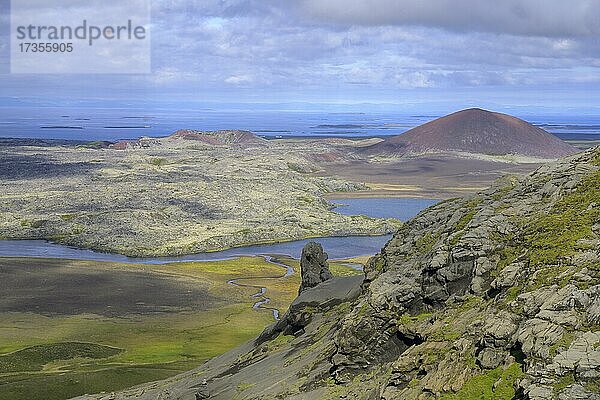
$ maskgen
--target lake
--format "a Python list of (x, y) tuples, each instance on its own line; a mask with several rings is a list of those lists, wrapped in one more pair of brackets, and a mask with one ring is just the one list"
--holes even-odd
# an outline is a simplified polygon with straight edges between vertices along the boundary
[(362, 215), (379, 218), (394, 218), (405, 221), (413, 217), (425, 208), (437, 203), (437, 200), (433, 200), (416, 198), (352, 198), (348, 199), (333, 200), (332, 202), (338, 205), (334, 211), (346, 215)]
[[(145, 258), (134, 258), (116, 254), (104, 253), (70, 247), (51, 243), (41, 240), (8, 240), (0, 241), (0, 257), (24, 257), (57, 258), (128, 263), (161, 264), (174, 262), (197, 261), (207, 261), (229, 259), (238, 256), (251, 256), (273, 254), (288, 255), (299, 259), (303, 247), (311, 240), (320, 242), (331, 259), (342, 259), (375, 254), (380, 250), (391, 237), (391, 234), (382, 236), (366, 236), (332, 237), (309, 239), (282, 243), (247, 246), (220, 251), (173, 257)], [(436, 203), (436, 200), (403, 198), (362, 198), (337, 200), (337, 202), (347, 205), (337, 207), (336, 211), (348, 215), (364, 215), (376, 217), (394, 218), (405, 221), (413, 217), (422, 210)]]

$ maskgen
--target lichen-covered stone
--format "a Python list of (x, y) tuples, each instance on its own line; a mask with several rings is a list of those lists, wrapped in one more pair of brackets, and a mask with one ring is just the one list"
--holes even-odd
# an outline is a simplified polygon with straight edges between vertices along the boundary
[(327, 261), (328, 257), (327, 253), (324, 252), (321, 244), (314, 242), (310, 242), (302, 249), (300, 264), (302, 281), (299, 290), (299, 294), (305, 290), (316, 286), (332, 278), (333, 276), (329, 270), (329, 266)]

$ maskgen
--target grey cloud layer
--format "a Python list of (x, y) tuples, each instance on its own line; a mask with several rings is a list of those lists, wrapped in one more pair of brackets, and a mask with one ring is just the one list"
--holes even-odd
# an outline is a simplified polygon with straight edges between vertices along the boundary
[(418, 25), (441, 28), (458, 31), (472, 31), (506, 33), (520, 35), (551, 36), (592, 36), (600, 34), (600, 0), (481, 0), (301, 0), (300, 4), (309, 15), (328, 21), (350, 24), (379, 25)]
[(342, 93), (366, 89), (445, 88), (495, 85), (519, 88), (523, 85), (558, 85), (582, 82), (596, 87), (600, 85), (600, 0), (291, 0), (153, 0), (152, 37), (154, 74), (131, 78), (141, 87), (175, 88), (182, 91), (205, 90), (219, 93), (237, 88), (268, 92), (330, 89)]
[[(513, 35), (520, 22), (529, 27), (533, 19), (547, 21), (534, 26), (541, 32), (564, 7), (553, 8), (546, 16), (531, 16), (527, 10), (539, 2), (527, 0), (521, 2), (523, 16), (507, 25), (516, 2), (501, 2), (501, 7), (489, 1), (454, 0), (452, 8), (446, 0), (432, 1), (442, 7), (432, 7), (430, 0), (419, 0), (420, 8), (415, 1), (367, 0), (307, 0), (286, 2), (271, 0), (209, 0), (192, 4), (178, 0), (162, 1), (155, 13), (158, 31), (154, 36), (159, 73), (152, 79), (161, 84), (197, 78), (208, 85), (243, 86), (317, 86), (325, 83), (336, 86), (433, 87), (534, 84), (538, 82), (569, 82), (577, 76), (569, 71), (574, 68), (598, 66), (600, 47), (595, 37), (585, 36), (584, 21), (590, 18), (588, 14), (570, 28), (573, 35), (578, 31), (580, 36), (556, 37), (557, 29), (550, 35), (521, 36)], [(488, 32), (483, 29), (467, 32), (459, 22), (469, 20), (479, 15), (479, 24), (489, 19), (491, 27), (504, 27), (508, 33)], [(581, 9), (571, 5), (569, 13), (565, 12), (565, 21), (578, 18)], [(414, 11), (403, 9), (398, 5), (412, 6)], [(589, 9), (594, 2), (584, 1)], [(586, 74), (587, 79), (594, 79), (592, 74)], [(461, 29), (451, 29), (454, 24)]]

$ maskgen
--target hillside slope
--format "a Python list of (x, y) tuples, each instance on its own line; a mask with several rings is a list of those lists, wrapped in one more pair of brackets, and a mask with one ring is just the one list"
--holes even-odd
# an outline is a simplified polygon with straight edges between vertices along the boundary
[(192, 399), (199, 398), (222, 399), (507, 399), (555, 400), (570, 399), (600, 399), (600, 354), (600, 148), (550, 164), (521, 179), (502, 179), (489, 189), (469, 198), (449, 200), (426, 210), (405, 225), (367, 265), (360, 297), (343, 302), (318, 301), (318, 287), (306, 291), (295, 303), (282, 322), (266, 331), (260, 338), (211, 361), (187, 374), (120, 393), (93, 397), (97, 399)]
[(534, 126), (520, 119), (504, 114), (474, 108), (460, 111), (435, 120), (412, 129), (400, 135), (392, 137), (364, 149), (363, 152), (372, 155), (393, 155), (414, 154), (432, 152), (461, 152), (491, 155), (518, 155), (546, 159), (552, 159), (573, 154), (578, 150), (540, 128)]

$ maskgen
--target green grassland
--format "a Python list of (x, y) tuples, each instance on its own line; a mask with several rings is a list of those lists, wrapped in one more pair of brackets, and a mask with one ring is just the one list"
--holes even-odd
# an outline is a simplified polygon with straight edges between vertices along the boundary
[[(209, 310), (178, 310), (166, 313), (132, 314), (113, 317), (86, 313), (71, 315), (43, 315), (27, 312), (0, 312), (0, 400), (60, 400), (86, 393), (109, 392), (146, 382), (165, 378), (190, 369), (210, 358), (221, 354), (257, 336), (273, 319), (271, 310), (252, 310), (252, 304), (257, 300), (251, 297), (257, 290), (251, 287), (236, 287), (226, 283), (232, 279), (244, 278), (243, 283), (266, 287), (271, 306), (284, 312), (296, 296), (300, 280), (299, 272), (287, 278), (264, 278), (282, 276), (285, 271), (282, 267), (266, 262), (262, 257), (244, 257), (225, 261), (179, 263), (163, 265), (118, 265), (119, 270), (146, 271), (179, 280), (208, 285), (210, 294), (218, 298), (217, 305)], [(338, 275), (354, 273), (341, 264), (331, 268)], [(70, 261), (81, 267), (98, 267), (101, 263)], [(285, 259), (297, 270), (298, 262), (290, 259)]]

